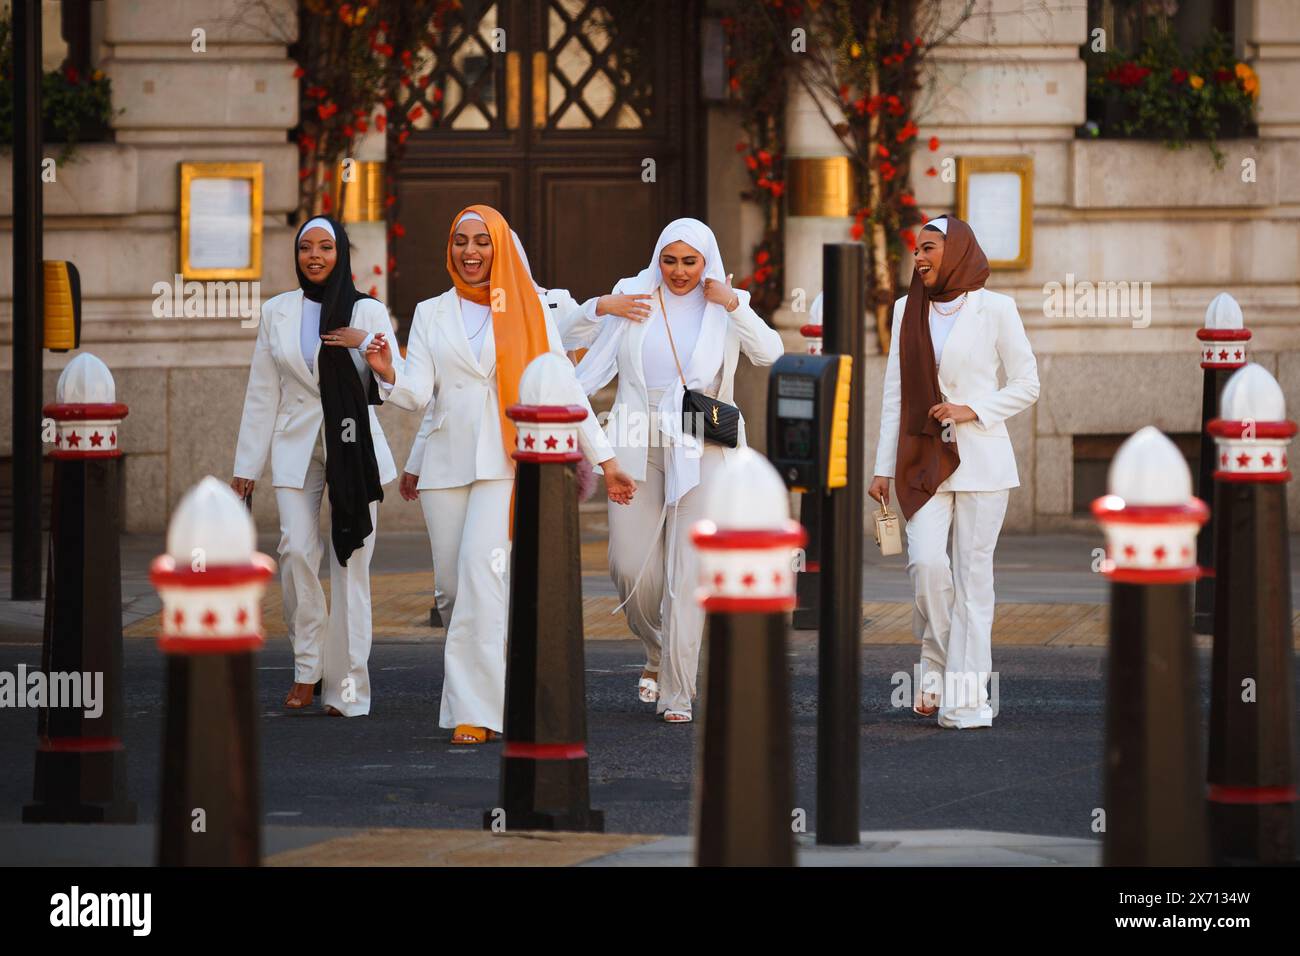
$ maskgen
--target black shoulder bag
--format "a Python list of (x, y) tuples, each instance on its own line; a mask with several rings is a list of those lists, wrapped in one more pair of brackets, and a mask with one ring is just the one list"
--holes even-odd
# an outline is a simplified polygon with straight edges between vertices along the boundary
[(683, 386), (682, 423), (683, 432), (699, 439), (731, 448), (737, 447), (740, 412), (737, 407), (723, 402), (704, 393), (687, 388), (682, 368), (675, 347), (662, 294), (662, 286), (657, 291), (670, 344)]

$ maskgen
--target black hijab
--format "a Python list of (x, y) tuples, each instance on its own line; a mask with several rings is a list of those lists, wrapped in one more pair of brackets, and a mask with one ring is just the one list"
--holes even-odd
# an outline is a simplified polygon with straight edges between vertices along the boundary
[[(360, 548), (373, 530), (368, 503), (384, 499), (369, 421), (369, 405), (383, 403), (373, 375), (368, 375), (364, 386), (347, 347), (320, 344), (316, 366), (324, 418), (326, 477), (331, 513), (331, 540), (339, 563), (345, 566), (352, 552)], [(319, 334), (350, 325), (355, 304), (370, 297), (359, 292), (352, 284), (348, 235), (340, 223), (326, 216), (311, 217), (298, 231), (294, 244), (295, 270), (305, 297), (320, 304)], [(337, 254), (335, 265), (323, 285), (311, 281), (298, 264), (298, 244), (305, 229), (315, 219), (325, 219), (333, 229)]]

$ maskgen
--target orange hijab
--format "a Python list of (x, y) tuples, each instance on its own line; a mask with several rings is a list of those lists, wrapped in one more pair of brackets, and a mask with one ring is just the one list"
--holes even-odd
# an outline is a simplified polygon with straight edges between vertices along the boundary
[[(508, 222), (496, 209), (483, 204), (475, 204), (465, 208), (454, 217), (448, 240), (446, 267), (457, 291), (464, 299), (490, 307), (494, 334), (501, 431), (507, 459), (513, 462), (512, 454), (516, 447), (516, 429), (505, 410), (519, 401), (519, 384), (525, 368), (533, 359), (549, 350), (544, 311), (530, 273), (517, 251)], [(465, 214), (472, 211), (483, 218), (493, 246), (493, 255), (488, 284), (484, 286), (469, 285), (460, 275), (452, 262), (452, 242), (458, 225)]]

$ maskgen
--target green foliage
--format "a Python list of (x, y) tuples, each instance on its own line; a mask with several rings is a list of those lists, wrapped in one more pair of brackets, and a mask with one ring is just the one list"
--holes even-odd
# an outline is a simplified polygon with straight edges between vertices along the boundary
[[(78, 142), (107, 139), (114, 114), (111, 99), (111, 81), (99, 70), (88, 76), (81, 75), (72, 65), (61, 69), (44, 73), (42, 85), (42, 116), (46, 139), (63, 144), (57, 162), (62, 163), (73, 159)], [(12, 24), (7, 14), (0, 22), (0, 146), (12, 147), (14, 140), (14, 77)]]
[(1189, 53), (1180, 49), (1170, 31), (1158, 31), (1134, 53), (1118, 50), (1088, 56), (1089, 115), (1099, 122), (1104, 137), (1163, 139), (1170, 148), (1185, 148), (1195, 141), (1204, 141), (1221, 169), (1224, 157), (1217, 144), (1220, 138), (1251, 133), (1260, 82), (1251, 67), (1233, 57), (1230, 41), (1220, 33), (1213, 33), (1201, 47)]

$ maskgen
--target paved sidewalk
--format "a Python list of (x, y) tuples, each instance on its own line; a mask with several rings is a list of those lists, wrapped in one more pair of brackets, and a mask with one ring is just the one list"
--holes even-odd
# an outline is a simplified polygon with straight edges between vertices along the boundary
[[(268, 825), (263, 831), (264, 865), (279, 867), (366, 866), (522, 866), (672, 867), (693, 866), (694, 846), (690, 836), (524, 832), (491, 833), (472, 830), (300, 828)], [(1099, 841), (974, 830), (895, 830), (861, 832), (859, 847), (819, 847), (812, 833), (796, 837), (797, 866), (807, 867), (988, 866), (1097, 866), (1101, 862)], [(0, 824), (0, 857), (10, 865), (63, 866), (151, 866), (154, 862), (156, 830), (148, 825), (118, 826)]]

